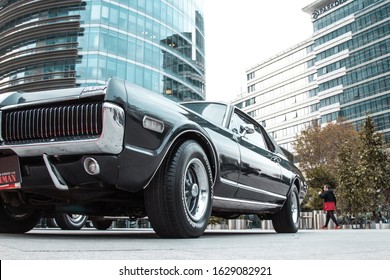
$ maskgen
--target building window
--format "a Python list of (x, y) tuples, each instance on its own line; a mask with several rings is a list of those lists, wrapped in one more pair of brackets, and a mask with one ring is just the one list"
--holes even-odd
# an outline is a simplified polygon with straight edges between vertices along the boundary
[(247, 107), (256, 103), (256, 99), (255, 98), (251, 98), (245, 101), (245, 107)]
[(256, 90), (255, 83), (254, 85), (250, 85), (248, 88), (248, 93), (254, 92)]
[(255, 72), (250, 72), (252, 73), (247, 74), (247, 80), (250, 80), (255, 78)]

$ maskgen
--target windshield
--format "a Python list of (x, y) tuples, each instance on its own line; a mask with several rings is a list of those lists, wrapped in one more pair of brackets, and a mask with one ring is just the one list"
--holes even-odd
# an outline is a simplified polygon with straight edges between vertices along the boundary
[(198, 102), (200, 103), (183, 103), (182, 105), (194, 111), (203, 116), (203, 118), (214, 124), (218, 126), (222, 126), (226, 111), (227, 105), (222, 104), (218, 103), (204, 103)]

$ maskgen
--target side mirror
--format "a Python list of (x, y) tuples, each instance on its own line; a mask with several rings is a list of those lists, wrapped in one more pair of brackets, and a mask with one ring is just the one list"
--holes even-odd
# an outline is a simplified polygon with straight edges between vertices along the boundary
[(245, 137), (246, 134), (253, 134), (255, 132), (255, 128), (253, 124), (247, 124), (243, 125), (240, 125), (240, 135), (241, 137)]

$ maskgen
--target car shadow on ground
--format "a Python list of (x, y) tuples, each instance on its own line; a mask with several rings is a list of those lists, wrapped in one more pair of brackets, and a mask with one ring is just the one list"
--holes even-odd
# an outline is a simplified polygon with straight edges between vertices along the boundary
[[(29, 237), (34, 238), (47, 238), (49, 237), (55, 239), (87, 239), (92, 238), (97, 239), (101, 238), (118, 239), (124, 238), (129, 239), (163, 239), (156, 234), (152, 229), (130, 229), (132, 228), (120, 229), (117, 228), (101, 231), (94, 229), (68, 230), (52, 229), (42, 229), (38, 228), (24, 234), (18, 235), (23, 238)], [(273, 235), (278, 233), (272, 230), (263, 230), (251, 229), (249, 230), (206, 230), (204, 234), (198, 238), (211, 238), (224, 236), (255, 235)]]

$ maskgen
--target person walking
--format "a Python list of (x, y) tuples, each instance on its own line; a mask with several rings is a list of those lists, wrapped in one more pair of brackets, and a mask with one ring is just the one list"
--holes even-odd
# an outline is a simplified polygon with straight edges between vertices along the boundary
[(323, 191), (319, 191), (319, 197), (323, 199), (324, 200), (323, 207), (326, 212), (326, 220), (325, 225), (321, 228), (324, 229), (328, 229), (328, 224), (331, 218), (333, 222), (334, 222), (336, 226), (335, 229), (339, 229), (341, 228), (334, 215), (334, 211), (336, 210), (336, 206), (337, 200), (336, 202), (336, 197), (332, 189), (330, 189), (329, 185), (325, 184), (323, 187)]

